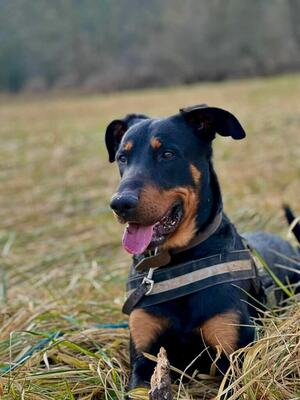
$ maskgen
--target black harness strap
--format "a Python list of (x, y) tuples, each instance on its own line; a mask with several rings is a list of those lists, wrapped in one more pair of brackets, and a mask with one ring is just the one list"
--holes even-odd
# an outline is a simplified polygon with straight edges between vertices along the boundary
[(127, 282), (127, 290), (128, 296), (123, 308), (124, 313), (129, 314), (137, 305), (141, 308), (157, 304), (181, 297), (210, 287), (215, 285), (250, 279), (254, 282), (257, 278), (256, 266), (249, 250), (239, 250), (219, 254), (204, 258), (194, 260), (181, 264), (157, 270), (150, 269), (150, 274), (142, 273)]
[(148, 285), (145, 283), (143, 283), (129, 295), (122, 308), (122, 312), (125, 314), (129, 315), (131, 312), (135, 307), (141, 300), (145, 295), (149, 289), (148, 290)]

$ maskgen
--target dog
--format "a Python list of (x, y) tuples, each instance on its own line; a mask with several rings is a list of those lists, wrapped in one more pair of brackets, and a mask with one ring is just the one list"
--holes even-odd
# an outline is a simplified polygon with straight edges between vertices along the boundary
[[(229, 357), (232, 352), (247, 345), (255, 339), (255, 330), (252, 320), (257, 317), (257, 305), (266, 301), (266, 286), (274, 283), (267, 275), (260, 276), (257, 260), (261, 257), (283, 283), (291, 285), (299, 281), (299, 276), (295, 270), (299, 265), (299, 252), (286, 241), (272, 234), (260, 232), (240, 235), (223, 211), (222, 196), (217, 176), (212, 163), (212, 142), (217, 134), (237, 140), (245, 138), (245, 131), (236, 117), (226, 110), (205, 105), (198, 105), (181, 109), (179, 113), (166, 118), (150, 118), (141, 114), (131, 114), (122, 119), (112, 121), (107, 127), (105, 138), (110, 162), (117, 162), (121, 177), (120, 185), (112, 198), (110, 205), (119, 222), (126, 225), (122, 241), (124, 249), (133, 255), (133, 264), (130, 271), (127, 284), (128, 297), (122, 310), (129, 315), (131, 368), (129, 389), (148, 386), (155, 364), (143, 356), (144, 352), (156, 355), (162, 345), (166, 349), (171, 365), (183, 370), (192, 362), (192, 367), (203, 373), (209, 373), (213, 362), (218, 354), (216, 365), (218, 371), (224, 375), (229, 365)], [(300, 225), (295, 223), (293, 230), (300, 242)], [(295, 219), (290, 209), (286, 208), (287, 219), (290, 223)], [(276, 267), (277, 262), (291, 268), (287, 270)]]

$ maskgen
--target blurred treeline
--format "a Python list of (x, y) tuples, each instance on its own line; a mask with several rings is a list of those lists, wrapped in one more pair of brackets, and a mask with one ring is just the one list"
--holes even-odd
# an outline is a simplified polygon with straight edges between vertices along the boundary
[(252, 76), (300, 70), (300, 0), (19, 0), (0, 0), (0, 89), (12, 91), (29, 90), (45, 90), (55, 88), (77, 87), (89, 90), (110, 90), (194, 82), (201, 80), (219, 80), (233, 77)]

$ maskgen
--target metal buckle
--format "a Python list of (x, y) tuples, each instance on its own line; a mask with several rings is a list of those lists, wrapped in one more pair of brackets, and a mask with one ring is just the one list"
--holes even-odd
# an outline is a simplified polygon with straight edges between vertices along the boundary
[(142, 285), (150, 285), (150, 287), (146, 293), (145, 294), (146, 296), (150, 294), (152, 292), (154, 285), (154, 280), (152, 279), (154, 271), (157, 268), (150, 268), (148, 273), (147, 277), (144, 277), (142, 281)]
[(146, 296), (150, 294), (152, 292), (154, 284), (154, 281), (150, 279), (149, 279), (146, 277), (144, 277), (142, 283), (143, 284), (150, 285), (150, 287), (146, 293), (145, 294)]

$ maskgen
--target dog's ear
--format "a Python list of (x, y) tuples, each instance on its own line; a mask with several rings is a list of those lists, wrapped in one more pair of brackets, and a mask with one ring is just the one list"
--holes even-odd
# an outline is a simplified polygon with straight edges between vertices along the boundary
[(246, 135), (244, 130), (235, 116), (226, 110), (214, 107), (210, 107), (204, 104), (194, 106), (180, 109), (181, 113), (187, 122), (192, 125), (201, 136), (207, 140), (214, 140), (216, 132), (222, 136), (230, 136), (236, 140), (243, 139)]
[(123, 119), (118, 119), (114, 120), (107, 126), (105, 136), (105, 141), (107, 149), (109, 156), (109, 161), (114, 163), (115, 159), (115, 155), (123, 136), (129, 128), (137, 123), (141, 122), (143, 120), (148, 119), (148, 117), (142, 114), (129, 114)]
[(127, 130), (128, 129), (128, 125), (126, 121), (124, 120), (114, 120), (107, 126), (105, 136), (105, 141), (107, 149), (109, 156), (109, 162), (114, 162), (115, 160), (115, 155), (123, 136)]

